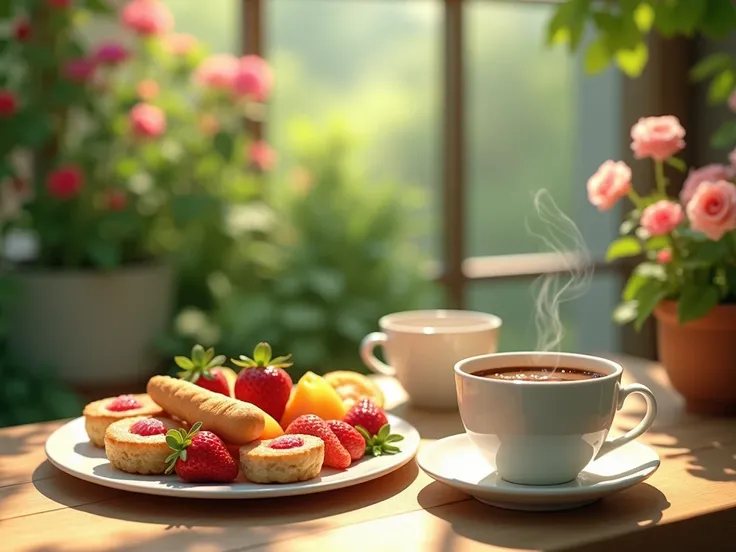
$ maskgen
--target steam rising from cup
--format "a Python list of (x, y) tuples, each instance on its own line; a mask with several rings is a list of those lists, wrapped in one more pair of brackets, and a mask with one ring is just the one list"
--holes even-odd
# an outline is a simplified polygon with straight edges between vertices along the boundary
[(558, 351), (565, 334), (565, 329), (560, 316), (560, 305), (585, 295), (590, 286), (593, 274), (593, 267), (590, 254), (582, 235), (573, 221), (561, 211), (547, 190), (543, 189), (536, 192), (533, 199), (534, 210), (542, 227), (538, 232), (532, 229), (527, 218), (526, 225), (529, 233), (540, 240), (555, 256), (555, 262), (561, 265), (554, 273), (545, 274), (536, 279), (532, 287), (535, 298), (535, 306), (534, 317), (537, 335), (536, 350), (541, 352)]

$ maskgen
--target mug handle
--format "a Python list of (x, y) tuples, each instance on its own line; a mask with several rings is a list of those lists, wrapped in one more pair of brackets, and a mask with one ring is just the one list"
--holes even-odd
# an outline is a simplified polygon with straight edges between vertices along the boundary
[(643, 396), (646, 402), (647, 409), (645, 414), (641, 421), (633, 428), (620, 437), (606, 440), (596, 456), (596, 459), (620, 447), (637, 438), (647, 431), (652, 425), (655, 420), (657, 413), (657, 404), (654, 395), (650, 389), (643, 385), (636, 383), (619, 388), (618, 398), (617, 411), (621, 409), (626, 398), (632, 394), (637, 393)]
[(395, 377), (396, 373), (395, 369), (377, 359), (373, 353), (376, 346), (384, 344), (388, 341), (388, 336), (382, 332), (373, 332), (364, 337), (361, 343), (360, 350), (361, 359), (367, 367), (377, 373), (388, 376)]

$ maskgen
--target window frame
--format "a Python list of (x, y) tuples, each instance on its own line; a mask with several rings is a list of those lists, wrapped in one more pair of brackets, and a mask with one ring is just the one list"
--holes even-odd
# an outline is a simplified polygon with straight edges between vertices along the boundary
[[(443, 3), (443, 87), (442, 110), (442, 261), (432, 275), (444, 286), (446, 294), (445, 304), (448, 308), (461, 309), (466, 307), (468, 285), (473, 282), (531, 278), (544, 274), (566, 272), (565, 261), (550, 253), (466, 257), (465, 207), (466, 199), (465, 134), (466, 93), (464, 8), (471, 0), (436, 0)], [(638, 117), (663, 113), (675, 114), (687, 128), (694, 110), (693, 97), (688, 80), (688, 71), (694, 56), (695, 41), (683, 39), (663, 39), (657, 36), (649, 36), (650, 59), (644, 73), (636, 80), (624, 78), (621, 100), (621, 150), (624, 160), (634, 165), (629, 146), (629, 130)], [(241, 42), (243, 54), (264, 56), (266, 40), (266, 0), (241, 0)], [(638, 334), (626, 326), (622, 331), (619, 344), (621, 352), (656, 359), (656, 345), (653, 326), (650, 320)], [(594, 262), (595, 274), (618, 274), (622, 286), (635, 264), (631, 262), (608, 263), (597, 258)], [(646, 182), (653, 179), (651, 168), (637, 166), (634, 170), (635, 181)], [(251, 129), (257, 138), (263, 137), (263, 122), (250, 122)], [(564, 0), (520, 0), (527, 3), (554, 4)], [(676, 186), (682, 186), (682, 176), (670, 174)], [(685, 159), (692, 164), (696, 159)]]

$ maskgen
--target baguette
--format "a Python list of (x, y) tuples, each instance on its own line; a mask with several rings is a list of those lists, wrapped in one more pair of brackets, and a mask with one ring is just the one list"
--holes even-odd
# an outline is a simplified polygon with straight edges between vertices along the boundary
[(259, 438), (265, 426), (265, 419), (263, 411), (251, 404), (210, 391), (190, 382), (166, 376), (154, 376), (148, 382), (147, 391), (152, 400), (169, 413), (191, 424), (202, 421), (202, 429), (215, 433), (228, 444), (240, 446), (251, 442)]

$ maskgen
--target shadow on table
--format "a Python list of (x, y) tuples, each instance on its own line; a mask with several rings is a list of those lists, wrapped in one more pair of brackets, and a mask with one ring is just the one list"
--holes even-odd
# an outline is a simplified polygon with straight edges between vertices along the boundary
[[(684, 401), (670, 385), (666, 378), (666, 374), (653, 364), (651, 369), (637, 371), (635, 380), (651, 389), (661, 406), (656, 422), (646, 435), (646, 441), (657, 449), (663, 461), (678, 458), (686, 458), (689, 465), (687, 471), (693, 476), (713, 481), (736, 481), (736, 461), (732, 454), (716, 454), (713, 449), (719, 449), (736, 444), (736, 434), (733, 430), (734, 418), (709, 418), (687, 413), (684, 407)], [(617, 425), (624, 429), (632, 428), (643, 416), (646, 410), (644, 401), (634, 394), (630, 399), (636, 407), (616, 414)], [(691, 424), (708, 419), (709, 426), (714, 428), (720, 438), (710, 438), (708, 434), (697, 429)], [(722, 440), (724, 435), (731, 436), (726, 440)]]
[(449, 523), (444, 540), (437, 550), (453, 550), (458, 535), (485, 544), (504, 548), (533, 549), (545, 549), (569, 546), (589, 534), (592, 541), (606, 532), (611, 536), (629, 532), (633, 529), (655, 526), (661, 519), (663, 511), (670, 507), (670, 503), (660, 491), (647, 483), (641, 483), (630, 489), (605, 498), (595, 503), (573, 510), (557, 512), (528, 512), (505, 510), (484, 504), (466, 495), (467, 500), (432, 508), (432, 498), (443, 484), (438, 482), (432, 482), (419, 492), (418, 500), (428, 513)]
[[(304, 496), (251, 500), (229, 500), (195, 499), (145, 495), (105, 488), (73, 478), (64, 473), (34, 485), (40, 493), (55, 502), (95, 516), (133, 522), (160, 526), (160, 530), (155, 528), (143, 530), (140, 534), (152, 536), (139, 547), (148, 550), (189, 550), (202, 543), (219, 543), (233, 541), (232, 548), (255, 546), (272, 539), (274, 527), (289, 526), (289, 531), (284, 530), (284, 539), (325, 529), (327, 525), (320, 523), (321, 519), (350, 512), (379, 503), (404, 490), (416, 479), (418, 468), (416, 462), (412, 461), (402, 468), (375, 481), (365, 483), (353, 487)], [(47, 552), (66, 551), (65, 546), (47, 547), (36, 548), (33, 552)], [(100, 500), (100, 494), (109, 497)], [(111, 543), (109, 550), (116, 549)], [(131, 545), (130, 550), (139, 549)]]

